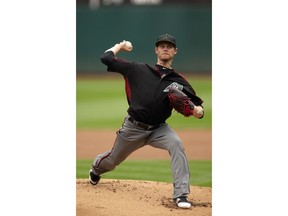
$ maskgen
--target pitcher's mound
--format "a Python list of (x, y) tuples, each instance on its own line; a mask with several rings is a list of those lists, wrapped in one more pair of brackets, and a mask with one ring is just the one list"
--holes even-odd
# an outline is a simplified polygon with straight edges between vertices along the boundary
[(192, 209), (180, 209), (174, 205), (172, 198), (173, 188), (172, 183), (166, 183), (141, 180), (121, 180), (101, 179), (99, 183), (95, 186), (91, 185), (88, 179), (76, 179), (76, 189), (77, 199), (76, 206), (77, 216), (148, 216), (172, 216), (179, 215), (183, 216), (187, 215), (192, 216), (212, 216), (212, 188), (204, 187), (191, 186), (191, 192), (188, 197), (190, 202), (192, 202)]

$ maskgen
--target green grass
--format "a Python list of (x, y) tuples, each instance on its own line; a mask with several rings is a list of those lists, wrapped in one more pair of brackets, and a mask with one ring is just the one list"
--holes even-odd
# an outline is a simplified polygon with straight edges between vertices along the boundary
[[(125, 116), (126, 116), (128, 107), (124, 87), (124, 79), (119, 75), (119, 78), (95, 79), (86, 80), (82, 79), (77, 79), (76, 84), (76, 128), (104, 128), (115, 129), (120, 127)], [(203, 105), (205, 110), (205, 117), (201, 120), (193, 118), (186, 118), (174, 111), (172, 115), (167, 121), (173, 128), (185, 129), (190, 128), (211, 128), (212, 122), (212, 87), (211, 78), (206, 78), (196, 77), (198, 78), (188, 80), (196, 91), (198, 96), (202, 98), (204, 101)]]
[[(172, 174), (170, 166), (170, 161), (166, 160), (138, 160), (136, 161), (132, 160), (128, 160), (121, 163), (115, 170), (106, 173), (102, 175), (102, 179), (120, 179), (141, 180), (145, 180), (163, 182), (167, 182), (172, 183), (173, 181)], [(190, 171), (190, 184), (195, 186), (212, 187), (212, 161), (189, 161)], [(91, 166), (92, 160), (76, 160), (76, 178), (88, 178), (88, 173)]]

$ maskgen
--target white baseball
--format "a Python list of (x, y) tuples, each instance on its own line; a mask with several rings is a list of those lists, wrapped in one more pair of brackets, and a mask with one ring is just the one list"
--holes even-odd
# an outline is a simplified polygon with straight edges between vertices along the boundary
[(133, 48), (132, 43), (129, 41), (125, 41), (125, 48), (131, 51)]

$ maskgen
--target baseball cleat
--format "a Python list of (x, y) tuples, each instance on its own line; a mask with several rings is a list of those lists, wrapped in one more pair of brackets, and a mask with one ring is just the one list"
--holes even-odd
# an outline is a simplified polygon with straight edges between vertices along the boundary
[(181, 197), (179, 197), (174, 199), (174, 202), (178, 207), (183, 208), (191, 208), (192, 204), (189, 202), (185, 196)]
[(93, 173), (92, 169), (90, 169), (89, 174), (89, 180), (92, 185), (94, 185), (98, 184), (99, 181), (101, 177), (100, 176)]

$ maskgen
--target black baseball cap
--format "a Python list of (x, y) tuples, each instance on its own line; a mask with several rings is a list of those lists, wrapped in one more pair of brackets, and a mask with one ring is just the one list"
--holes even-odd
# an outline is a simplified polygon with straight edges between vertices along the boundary
[(167, 42), (172, 43), (176, 48), (176, 40), (174, 36), (168, 34), (164, 34), (162, 35), (161, 35), (158, 37), (156, 42), (155, 45), (158, 46), (160, 42)]

